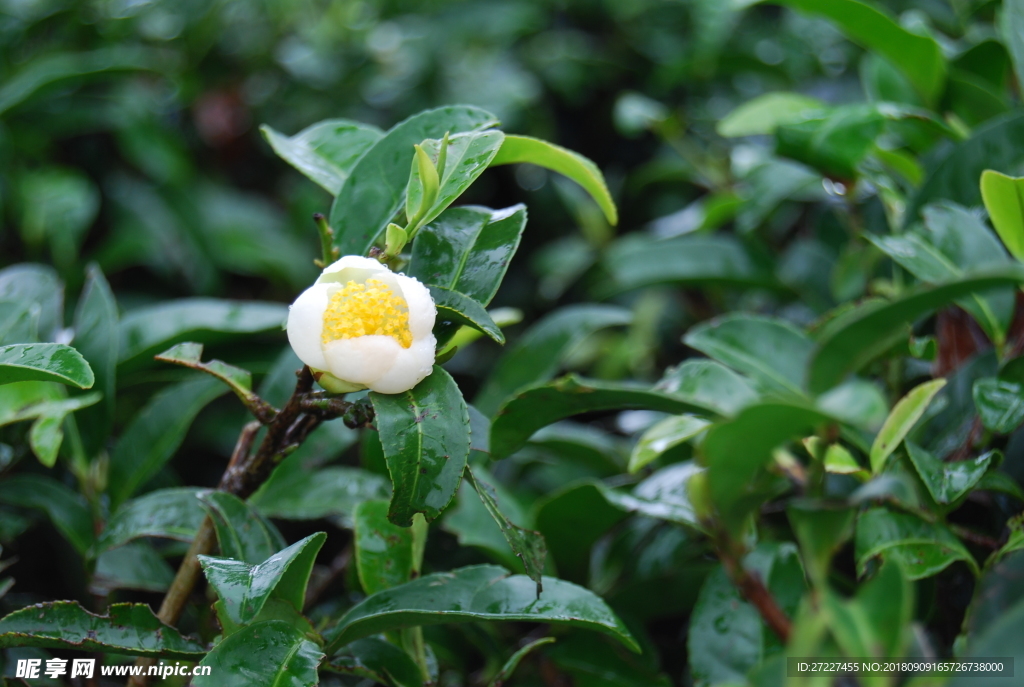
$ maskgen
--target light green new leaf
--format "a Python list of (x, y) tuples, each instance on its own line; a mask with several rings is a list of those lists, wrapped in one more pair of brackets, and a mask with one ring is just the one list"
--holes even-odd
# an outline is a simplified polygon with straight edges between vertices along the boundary
[(273, 524), (265, 520), (252, 508), (239, 498), (229, 493), (218, 491), (210, 491), (199, 494), (199, 499), (214, 525), (222, 556), (252, 564), (260, 563), (288, 545)]
[(413, 568), (413, 528), (397, 526), (388, 520), (388, 502), (383, 500), (368, 500), (357, 505), (353, 518), (356, 569), (363, 591), (368, 595), (409, 582)]
[(684, 414), (666, 418), (653, 425), (645, 431), (634, 446), (629, 459), (628, 468), (629, 473), (635, 473), (667, 451), (697, 436), (710, 424), (707, 420), (692, 415)]
[(521, 390), (531, 385), (546, 381), (556, 373), (564, 357), (587, 336), (604, 328), (626, 325), (632, 320), (632, 313), (624, 308), (608, 305), (583, 304), (570, 306), (557, 310), (538, 321), (503, 354), (473, 402), (474, 406), (487, 416), (492, 416), (502, 403)]
[(330, 652), (352, 641), (388, 630), (408, 627), (459, 622), (516, 621), (559, 624), (599, 631), (616, 638), (633, 651), (639, 652), (639, 646), (623, 623), (600, 598), (588, 590), (560, 579), (547, 577), (543, 578), (544, 590), (538, 600), (534, 581), (525, 575), (511, 575), (506, 569), (491, 565), (479, 565), (424, 576), (403, 585), (374, 594), (352, 608), (324, 635)]
[(936, 379), (917, 386), (896, 403), (872, 444), (869, 456), (872, 472), (876, 474), (881, 472), (888, 458), (904, 439), (922, 416), (934, 397), (946, 384), (946, 379)]
[(422, 513), (428, 522), (434, 520), (450, 503), (458, 489), (470, 449), (470, 430), (468, 409), (460, 390), (449, 374), (436, 365), (432, 373), (412, 389), (401, 394), (390, 395), (373, 392), (369, 395), (376, 414), (376, 421), (393, 487), (389, 518), (393, 523), (405, 527), (411, 526), (414, 513)]
[(314, 687), (319, 684), (317, 669), (325, 655), (319, 646), (298, 629), (281, 620), (268, 620), (241, 629), (226, 637), (202, 659), (199, 666), (209, 666), (211, 673), (193, 678), (192, 684), (196, 687)]
[(531, 137), (506, 135), (500, 150), (491, 162), (492, 166), (514, 163), (529, 163), (543, 167), (566, 176), (579, 184), (594, 198), (610, 224), (615, 225), (618, 221), (617, 209), (606, 186), (604, 178), (598, 167), (590, 160), (579, 154), (548, 142)]
[(220, 607), (234, 625), (246, 625), (254, 620), (272, 596), (290, 603), (295, 610), (302, 610), (306, 589), (315, 558), (326, 538), (326, 533), (320, 532), (303, 539), (275, 554), (259, 564), (253, 565), (237, 560), (207, 556), (198, 557), (208, 581), (218, 594), (220, 601)]
[(22, 381), (54, 381), (84, 389), (91, 388), (95, 381), (94, 373), (88, 363), (78, 351), (68, 345), (53, 343), (32, 343), (30, 344), (13, 344), (0, 347), (0, 384), (5, 384)]
[(283, 135), (267, 125), (260, 126), (260, 130), (277, 155), (334, 196), (338, 194), (345, 180), (360, 157), (385, 134), (378, 127), (343, 119), (330, 119), (316, 123), (291, 136)]
[(93, 652), (97, 651), (139, 656), (186, 660), (195, 660), (205, 653), (205, 647), (194, 640), (184, 637), (174, 628), (161, 622), (153, 613), (147, 604), (113, 604), (105, 616), (98, 616), (84, 610), (76, 601), (56, 601), (26, 607), (12, 613), (0, 620), (0, 648), (21, 647), (39, 647)]
[(735, 137), (773, 134), (780, 125), (802, 120), (810, 114), (825, 108), (825, 104), (816, 98), (792, 92), (775, 92), (761, 95), (742, 104), (720, 120), (716, 127), (718, 134), (724, 137)]
[(864, 511), (857, 520), (855, 540), (855, 556), (859, 576), (865, 574), (868, 562), (876, 556), (899, 563), (911, 580), (922, 579), (936, 574), (958, 560), (964, 561), (976, 575), (980, 572), (977, 563), (971, 554), (950, 530), (941, 524), (928, 522), (908, 513), (892, 512), (885, 508), (879, 507)]
[(1019, 260), (1024, 260), (1024, 178), (1011, 177), (990, 169), (982, 172), (980, 188), (983, 201), (993, 225), (1009, 252)]
[(342, 255), (365, 255), (369, 248), (404, 204), (410, 169), (415, 153), (414, 147), (426, 139), (441, 139), (447, 131), (452, 134), (486, 129), (498, 124), (493, 115), (476, 107), (459, 105), (438, 108), (419, 113), (397, 124), (359, 158), (337, 195), (331, 209), (330, 222), (336, 233), (335, 243)]
[(158, 537), (189, 541), (193, 538), (205, 516), (202, 506), (198, 498), (205, 490), (196, 488), (171, 488), (151, 492), (124, 504), (113, 514), (97, 541), (97, 550), (102, 551), (114, 548), (141, 537)]
[[(412, 163), (406, 199), (406, 215), (410, 220), (418, 214), (418, 227), (431, 222), (455, 201), (488, 167), (501, 147), (505, 136), (498, 129), (457, 134), (450, 137), (446, 153), (444, 170), (440, 170), (439, 188), (433, 203), (420, 214), (423, 192), (423, 187), (416, 160)], [(437, 163), (441, 141), (436, 139), (423, 140), (422, 147), (432, 163)]]

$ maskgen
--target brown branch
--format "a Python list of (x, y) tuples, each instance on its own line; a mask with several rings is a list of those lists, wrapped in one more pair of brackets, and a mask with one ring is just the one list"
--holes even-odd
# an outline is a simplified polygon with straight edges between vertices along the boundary
[(791, 621), (776, 601), (757, 574), (744, 568), (739, 555), (734, 554), (732, 543), (723, 535), (720, 539), (723, 545), (717, 547), (719, 556), (726, 571), (733, 583), (744, 597), (754, 606), (767, 626), (778, 636), (783, 643), (788, 642), (792, 625)]

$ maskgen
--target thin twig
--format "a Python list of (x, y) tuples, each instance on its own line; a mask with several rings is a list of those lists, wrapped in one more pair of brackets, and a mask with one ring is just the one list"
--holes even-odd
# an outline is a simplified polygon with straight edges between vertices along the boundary
[(719, 543), (716, 549), (726, 571), (733, 583), (741, 593), (756, 609), (765, 623), (780, 639), (783, 643), (787, 642), (791, 632), (792, 622), (781, 608), (757, 574), (746, 569), (742, 564), (740, 555), (734, 551), (734, 545), (727, 535), (723, 533), (718, 537)]
[(351, 543), (338, 553), (324, 572), (310, 581), (304, 602), (304, 610), (308, 609), (314, 605), (319, 598), (344, 570), (349, 564), (353, 554)]

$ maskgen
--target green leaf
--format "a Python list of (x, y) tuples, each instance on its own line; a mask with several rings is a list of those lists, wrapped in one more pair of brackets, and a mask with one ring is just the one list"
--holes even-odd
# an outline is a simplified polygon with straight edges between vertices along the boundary
[(337, 196), (343, 184), (360, 157), (385, 135), (378, 127), (343, 119), (330, 119), (316, 123), (291, 136), (285, 136), (265, 124), (259, 128), (277, 155), (327, 191), (333, 196)]
[(203, 345), (192, 342), (178, 344), (154, 357), (155, 360), (175, 364), (209, 374), (225, 384), (244, 402), (248, 404), (257, 402), (258, 397), (252, 390), (252, 381), (250, 372), (241, 368), (236, 367), (219, 360), (212, 360), (206, 363), (201, 362)]
[(940, 378), (919, 385), (909, 392), (896, 403), (872, 444), (869, 456), (872, 472), (876, 474), (882, 471), (886, 461), (920, 419), (935, 396), (946, 384), (946, 380)]
[(510, 678), (519, 664), (529, 653), (542, 646), (553, 643), (557, 640), (553, 637), (543, 637), (527, 644), (516, 651), (505, 663), (489, 684), (489, 687), (503, 687)]
[(116, 366), (118, 358), (118, 309), (116, 300), (101, 270), (95, 265), (89, 265), (86, 270), (87, 278), (75, 312), (73, 343), (95, 373), (96, 383), (93, 388), (103, 394), (102, 403), (79, 414), (78, 423), (87, 454), (94, 455), (107, 441), (113, 421), (116, 397)]
[[(485, 334), (498, 344), (505, 344), (505, 338), (501, 330), (488, 313), (482, 304), (466, 295), (456, 291), (429, 284), (428, 288), (436, 306), (439, 323), (435, 328), (440, 326), (454, 334), (455, 328), (448, 327), (449, 324), (465, 325)], [(443, 346), (448, 340), (438, 339), (438, 345)]]
[(583, 588), (555, 578), (544, 577), (544, 592), (537, 599), (535, 583), (525, 575), (512, 575), (503, 568), (491, 565), (477, 565), (458, 569), (450, 572), (427, 575), (400, 586), (374, 594), (352, 608), (324, 635), (328, 642), (328, 652), (351, 641), (391, 629), (456, 622), (517, 621), (559, 624), (599, 631), (616, 638), (632, 650), (639, 651), (639, 646), (624, 625), (600, 598)]
[[(782, 647), (773, 632), (764, 625), (756, 609), (740, 595), (720, 565), (705, 581), (690, 618), (687, 644), (691, 672), (696, 684), (743, 684), (747, 672), (766, 657), (778, 652)], [(760, 577), (784, 612), (792, 618), (805, 586), (796, 547), (791, 543), (766, 543), (761, 544), (743, 560), (743, 567)]]
[(568, 177), (584, 188), (598, 204), (610, 224), (614, 225), (618, 223), (617, 209), (606, 186), (604, 178), (598, 167), (590, 160), (579, 154), (548, 142), (531, 137), (506, 135), (503, 144), (491, 163), (492, 166), (514, 163), (528, 163), (540, 166)]
[(419, 232), (414, 243), (408, 273), (425, 283), (445, 287), (465, 294), (486, 306), (497, 291), (519, 244), (528, 214), (524, 205), (519, 204), (499, 210), (477, 207), (451, 207)]
[[(954, 280), (963, 276), (964, 272), (952, 259), (922, 237), (912, 232), (899, 235), (867, 237), (873, 244), (923, 282), (932, 283)], [(1012, 315), (1012, 301), (1006, 300), (1010, 308), (999, 308), (997, 304), (978, 294), (972, 294), (969, 298), (959, 299), (958, 304), (971, 314), (990, 338), (1001, 345), (1005, 340), (1005, 332), (1009, 324), (1007, 315)]]
[(947, 505), (955, 503), (975, 487), (992, 465), (993, 459), (998, 455), (993, 450), (971, 459), (956, 462), (944, 463), (935, 456), (912, 442), (907, 441), (906, 446), (908, 455), (922, 481), (937, 504)]
[(892, 301), (870, 301), (839, 316), (823, 327), (817, 338), (818, 345), (811, 359), (808, 377), (810, 390), (814, 393), (821, 393), (841, 382), (846, 375), (857, 371), (880, 355), (890, 350), (895, 343), (907, 335), (907, 326), (927, 314), (947, 304), (974, 293), (987, 291), (997, 287), (1024, 283), (1024, 269), (1017, 264), (1000, 268), (969, 273), (957, 280), (936, 285), (926, 285), (909, 289)]
[(160, 537), (190, 542), (206, 516), (198, 498), (205, 490), (196, 488), (170, 488), (152, 492), (123, 504), (110, 519), (97, 542), (97, 550), (102, 551), (114, 548), (141, 537)]
[(716, 126), (717, 133), (724, 137), (737, 137), (757, 135), (771, 135), (781, 125), (799, 121), (806, 118), (809, 114), (823, 109), (827, 106), (818, 99), (797, 93), (787, 92), (775, 92), (764, 94), (745, 102), (720, 120)]
[(1011, 0), (1002, 6), (1000, 27), (1002, 35), (1003, 43), (1010, 54), (1018, 81), (1024, 83), (1024, 7), (1018, 2)]
[(472, 404), (487, 416), (492, 416), (502, 403), (525, 387), (549, 380), (556, 373), (564, 357), (587, 336), (601, 329), (629, 324), (633, 317), (629, 311), (617, 306), (591, 304), (571, 306), (557, 310), (541, 319), (503, 354)]
[[(465, 478), (458, 494), (456, 504), (445, 516), (442, 522), (442, 527), (457, 537), (460, 545), (480, 548), (495, 562), (517, 572), (525, 572), (521, 560), (517, 558), (510, 548), (507, 540), (496, 522), (489, 514), (484, 504)], [(532, 520), (525, 506), (521, 503), (497, 481), (491, 481), (504, 513), (513, 524), (529, 530), (533, 525)], [(481, 466), (477, 466), (476, 473), (486, 473)]]
[[(418, 220), (419, 227), (431, 222), (455, 201), (488, 167), (501, 147), (505, 136), (498, 130), (468, 132), (449, 136), (444, 169), (440, 171), (440, 186), (435, 200)], [(422, 187), (417, 164), (413, 160), (409, 178), (406, 205), (406, 213), (410, 220), (420, 207), (422, 200)], [(435, 137), (422, 142), (422, 147), (432, 162), (437, 163), (441, 141)]]
[(154, 53), (146, 49), (125, 45), (112, 46), (85, 52), (61, 52), (36, 58), (20, 68), (16, 74), (8, 76), (0, 92), (0, 114), (18, 106), (46, 87), (65, 82), (101, 74), (156, 69), (158, 64)]
[(290, 603), (295, 610), (301, 610), (304, 604), (307, 584), (317, 554), (326, 539), (326, 533), (320, 532), (303, 539), (275, 554), (259, 564), (253, 565), (237, 560), (207, 556), (198, 557), (208, 581), (217, 593), (224, 613), (236, 625), (245, 625), (255, 620), (271, 596)]
[(1011, 434), (1024, 420), (1024, 385), (1018, 383), (991, 377), (977, 379), (973, 386), (973, 399), (983, 426), (990, 431), (1002, 434)]
[(824, 412), (854, 427), (871, 432), (878, 432), (889, 413), (888, 401), (876, 383), (853, 377), (846, 382), (819, 396), (816, 402), (817, 407)]
[(299, 630), (281, 620), (270, 620), (248, 626), (226, 637), (203, 658), (199, 666), (210, 666), (210, 674), (194, 677), (192, 683), (196, 687), (313, 687), (319, 683), (317, 669), (324, 656), (319, 646)]
[(708, 286), (723, 285), (744, 288), (759, 288), (780, 289), (781, 285), (767, 266), (752, 256), (738, 239), (728, 234), (702, 235), (689, 235), (662, 239), (630, 234), (616, 241), (607, 248), (601, 263), (608, 275), (608, 280), (597, 287), (596, 296), (604, 298), (641, 288), (662, 285), (691, 286)]
[(879, 54), (903, 72), (920, 95), (928, 102), (933, 102), (940, 96), (945, 85), (947, 66), (939, 45), (932, 37), (910, 32), (882, 11), (858, 0), (768, 0), (774, 4), (779, 4), (830, 19), (852, 41), (864, 48)]
[(232, 301), (201, 298), (168, 301), (130, 311), (122, 319), (120, 325), (120, 364), (134, 366), (145, 364), (152, 355), (182, 341), (195, 341), (207, 344), (228, 339), (234, 336), (278, 330), (283, 326), (287, 315), (287, 306), (262, 302)]
[(357, 161), (336, 197), (331, 209), (330, 222), (336, 233), (335, 243), (342, 255), (364, 255), (404, 203), (410, 167), (414, 158), (414, 146), (427, 139), (440, 139), (446, 132), (455, 133), (486, 129), (498, 123), (493, 115), (479, 108), (468, 106), (451, 106), (424, 111), (394, 126)]
[(980, 188), (983, 201), (990, 218), (1003, 243), (1012, 255), (1019, 260), (1024, 260), (1024, 178), (1011, 177), (990, 169), (982, 172)]
[(842, 548), (853, 533), (855, 510), (845, 506), (836, 506), (832, 504), (796, 501), (791, 503), (787, 509), (787, 514), (794, 533), (800, 545), (802, 555), (809, 577), (818, 589), (826, 589), (830, 563), (833, 556)]
[(803, 163), (829, 176), (852, 180), (857, 178), (859, 165), (874, 147), (874, 143), (883, 130), (885, 118), (874, 104), (855, 104), (830, 109), (815, 117), (780, 125), (775, 132), (777, 154)]
[(242, 500), (231, 494), (218, 491), (199, 493), (198, 498), (214, 525), (222, 556), (253, 564), (262, 562), (287, 545), (275, 526), (264, 519)]
[(823, 604), (834, 637), (847, 656), (884, 658), (905, 656), (906, 628), (914, 615), (914, 588), (897, 563), (885, 563), (871, 580), (861, 585), (853, 599), (843, 600), (829, 589), (823, 593)]
[(495, 416), (491, 426), (490, 451), (494, 459), (505, 458), (521, 448), (538, 429), (573, 415), (602, 410), (614, 410), (645, 409), (671, 413), (693, 412), (706, 415), (717, 415), (719, 411), (704, 396), (687, 394), (685, 389), (672, 393), (642, 385), (618, 382), (603, 382), (582, 379), (574, 375), (569, 375), (553, 382), (526, 389), (505, 403)]
[(226, 392), (226, 388), (213, 379), (201, 377), (170, 386), (156, 394), (133, 418), (119, 438), (111, 453), (108, 489), (112, 503), (115, 508), (157, 474), (176, 452), (193, 420), (206, 405)]
[(31, 310), (38, 306), (38, 314), (32, 316), (38, 321), (38, 340), (53, 341), (63, 327), (63, 294), (64, 288), (53, 268), (49, 266), (30, 263), (23, 263), (0, 269), (0, 300), (11, 301), (24, 305)]
[(41, 475), (21, 474), (9, 477), (0, 482), (0, 503), (41, 510), (48, 516), (52, 523), (80, 554), (85, 554), (92, 544), (94, 539), (91, 512), (84, 498), (63, 484), (51, 478)]
[(387, 478), (361, 469), (348, 467), (328, 467), (313, 471), (300, 470), (289, 473), (276, 474), (248, 501), (264, 516), (288, 520), (315, 520), (330, 516), (339, 516), (346, 526), (351, 526), (354, 509), (363, 501), (389, 497), (390, 491)]
[(965, 561), (974, 574), (979, 574), (978, 565), (969, 552), (950, 530), (940, 524), (927, 522), (911, 514), (892, 512), (884, 508), (872, 508), (862, 513), (857, 520), (855, 540), (855, 556), (859, 575), (864, 575), (869, 561), (876, 556), (899, 563), (910, 580), (923, 579), (936, 574), (958, 560)]
[(540, 533), (523, 528), (512, 522), (508, 516), (503, 513), (498, 504), (497, 495), (493, 487), (475, 475), (472, 468), (467, 465), (466, 476), (490, 515), (497, 524), (509, 546), (522, 563), (528, 577), (534, 580), (537, 586), (538, 599), (542, 591), (542, 576), (547, 555), (547, 547), (544, 538)]
[(715, 414), (723, 416), (731, 416), (758, 399), (758, 394), (751, 380), (736, 373), (722, 364), (710, 360), (690, 358), (677, 366), (667, 370), (662, 379), (655, 385), (654, 390), (688, 399), (695, 405), (709, 409)]
[(0, 385), (21, 381), (54, 381), (84, 389), (92, 387), (95, 380), (94, 374), (88, 363), (77, 350), (67, 345), (52, 343), (32, 344), (13, 344), (0, 347)]
[(774, 450), (786, 441), (806, 436), (816, 428), (835, 420), (816, 409), (796, 402), (766, 401), (744, 408), (734, 419), (715, 425), (708, 429), (700, 449), (708, 466), (708, 479), (712, 499), (718, 506), (725, 521), (732, 527), (738, 526), (743, 516), (752, 508), (759, 506), (762, 499), (757, 490), (751, 491), (750, 483), (761, 468), (770, 462)]
[(628, 472), (634, 473), (655, 460), (667, 451), (694, 438), (704, 431), (710, 423), (706, 420), (692, 415), (685, 414), (666, 418), (653, 425), (643, 433), (633, 448), (629, 459)]
[(115, 652), (121, 654), (171, 659), (194, 660), (206, 652), (202, 644), (183, 636), (174, 628), (161, 622), (146, 603), (123, 603), (110, 605), (107, 615), (99, 616), (88, 612), (75, 601), (55, 601), (25, 607), (0, 619), (0, 648), (19, 647), (38, 647), (87, 651)]
[(685, 344), (761, 382), (768, 388), (801, 395), (808, 360), (814, 344), (802, 331), (782, 320), (762, 316), (734, 313), (691, 328), (684, 338)]
[(419, 669), (407, 653), (397, 646), (383, 639), (375, 637), (368, 637), (350, 643), (334, 654), (323, 668), (331, 672), (365, 678), (384, 685), (394, 685), (398, 687), (422, 687), (422, 679)]
[(907, 204), (905, 220), (908, 224), (916, 219), (922, 208), (930, 203), (941, 200), (952, 201), (966, 207), (975, 207), (983, 202), (979, 180), (985, 170), (989, 169), (1009, 174), (1017, 172), (1024, 155), (1024, 149), (1019, 142), (1024, 139), (1024, 113), (1012, 112), (991, 120), (974, 130), (970, 138), (950, 148), (947, 153), (936, 161), (932, 167), (929, 177)]
[(0, 402), (6, 401), (5, 405), (10, 404), (8, 412), (0, 415), (0, 425), (35, 419), (30, 431), (28, 439), (33, 452), (44, 466), (52, 467), (56, 462), (63, 439), (63, 424), (67, 414), (95, 405), (102, 397), (97, 391), (72, 398), (61, 398), (64, 392), (50, 382), (33, 382), (29, 381), (4, 385), (4, 389), (0, 393)]
[(354, 512), (354, 537), (357, 574), (364, 592), (369, 595), (406, 583), (410, 580), (413, 568), (413, 534), (411, 528), (398, 526), (388, 520), (388, 502), (383, 500), (371, 500), (359, 503)]
[(401, 527), (411, 526), (414, 513), (422, 513), (429, 522), (436, 518), (448, 505), (457, 491), (470, 449), (468, 409), (457, 385), (447, 372), (436, 366), (431, 374), (411, 390), (401, 394), (387, 395), (373, 392), (369, 395), (376, 414), (376, 421), (393, 487), (393, 493), (388, 518)]
[(170, 566), (153, 547), (144, 542), (135, 542), (103, 552), (97, 557), (95, 570), (90, 586), (90, 592), (101, 595), (107, 595), (116, 589), (128, 589), (155, 592), (165, 592), (173, 581), (174, 573)]

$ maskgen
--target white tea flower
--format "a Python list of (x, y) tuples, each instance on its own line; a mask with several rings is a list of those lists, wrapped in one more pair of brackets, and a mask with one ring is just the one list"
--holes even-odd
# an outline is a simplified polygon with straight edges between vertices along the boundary
[(373, 259), (359, 256), (346, 256), (325, 268), (315, 283), (298, 297), (290, 309), (287, 325), (288, 339), (297, 356), (312, 369), (320, 384), (330, 391), (341, 392), (367, 388), (380, 393), (393, 394), (409, 390), (431, 373), (435, 357), (436, 340), (432, 333), (436, 315), (436, 308), (427, 288), (414, 278), (392, 272), (388, 267)]

